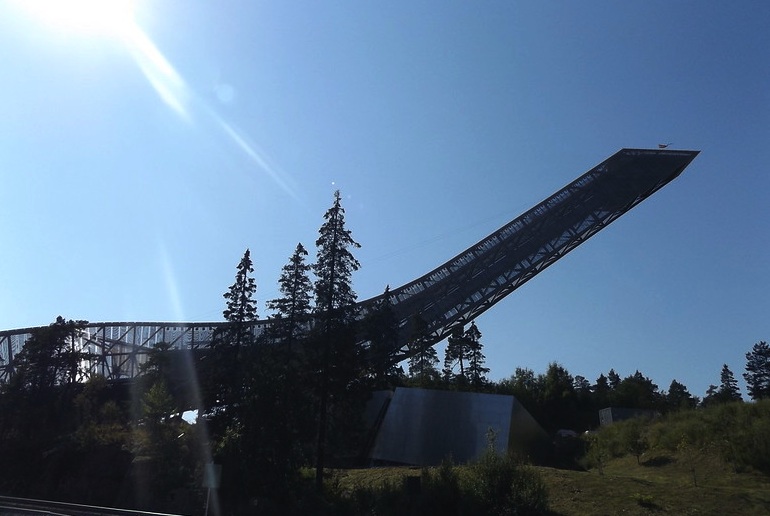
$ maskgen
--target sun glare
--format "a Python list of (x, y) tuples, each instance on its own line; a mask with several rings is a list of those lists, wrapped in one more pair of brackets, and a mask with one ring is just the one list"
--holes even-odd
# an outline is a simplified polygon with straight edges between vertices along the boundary
[[(227, 122), (197, 97), (181, 75), (158, 48), (136, 21), (136, 5), (140, 0), (15, 0), (15, 4), (35, 21), (65, 35), (90, 37), (95, 36), (114, 38), (129, 52), (149, 83), (163, 102), (184, 120), (189, 122), (193, 119), (192, 110), (197, 107), (199, 112), (207, 114), (218, 125), (220, 129), (250, 161), (264, 172), (293, 198), (297, 199), (297, 195), (285, 174), (272, 164), (264, 152), (231, 124)], [(222, 91), (222, 101), (232, 101), (233, 91)]]
[(18, 5), (48, 26), (66, 32), (87, 35), (113, 36), (118, 37), (125, 35), (134, 25), (134, 8), (132, 0), (19, 0)]

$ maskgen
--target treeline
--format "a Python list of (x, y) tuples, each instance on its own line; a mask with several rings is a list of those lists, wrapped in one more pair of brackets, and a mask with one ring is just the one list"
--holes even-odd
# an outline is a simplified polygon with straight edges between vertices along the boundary
[[(573, 375), (563, 366), (555, 362), (549, 364), (544, 373), (535, 373), (532, 369), (517, 367), (510, 377), (494, 382), (486, 379), (480, 332), (474, 323), (463, 333), (458, 332), (448, 339), (444, 369), (439, 372), (437, 352), (431, 348), (409, 359), (409, 375), (403, 378), (401, 385), (439, 389), (455, 389), (513, 395), (550, 434), (562, 429), (581, 431), (595, 429), (599, 424), (598, 413), (602, 408), (614, 407), (649, 410), (661, 414), (743, 400), (735, 375), (726, 363), (719, 373), (719, 385), (710, 385), (703, 399), (691, 394), (686, 386), (674, 378), (666, 389), (661, 389), (654, 381), (638, 370), (623, 378), (613, 369), (592, 381), (580, 375)], [(749, 396), (754, 400), (770, 398), (770, 346), (762, 340), (746, 353), (745, 379), (747, 383)]]
[[(442, 368), (436, 351), (426, 337), (427, 323), (416, 316), (409, 324), (409, 360), (401, 367), (396, 362), (398, 328), (389, 289), (363, 314), (352, 285), (352, 274), (361, 267), (353, 253), (359, 246), (348, 229), (338, 191), (317, 233), (315, 261), (308, 264), (308, 250), (299, 242), (280, 273), (278, 298), (267, 301), (270, 323), (261, 334), (254, 330), (258, 315), (253, 261), (248, 248), (237, 265), (234, 283), (223, 293), (225, 326), (214, 335), (212, 346), (183, 355), (162, 343), (150, 352), (139, 377), (124, 384), (86, 375), (91, 351), (77, 347), (77, 336), (87, 322), (62, 319), (35, 331), (14, 359), (14, 375), (0, 387), (0, 490), (6, 494), (162, 511), (194, 513), (201, 512), (207, 464), (216, 464), (222, 473), (210, 502), (210, 513), (250, 513), (257, 503), (260, 513), (299, 514), (336, 513), (324, 489), (326, 468), (361, 465), (372, 440), (362, 419), (367, 399), (374, 390), (408, 386), (513, 394), (550, 433), (561, 428), (581, 430), (597, 427), (597, 410), (609, 406), (646, 408), (667, 412), (741, 398), (731, 371), (725, 365), (720, 382), (701, 402), (675, 380), (665, 392), (638, 371), (623, 379), (612, 370), (592, 382), (553, 362), (542, 375), (519, 367), (508, 380), (488, 381), (480, 329), (473, 323), (454, 332), (448, 339)], [(765, 343), (756, 344), (747, 371), (751, 397), (770, 396), (770, 354)], [(198, 419), (191, 425), (181, 415), (190, 408), (198, 409)]]
[[(126, 385), (96, 377), (86, 379), (90, 351), (77, 347), (78, 335), (87, 322), (59, 319), (48, 327), (36, 330), (14, 358), (14, 374), (0, 389), (0, 457), (0, 489), (7, 494), (160, 510), (177, 509), (202, 489), (206, 464), (216, 463), (222, 471), (210, 510), (238, 513), (258, 500), (263, 507), (283, 507), (282, 514), (321, 503), (325, 466), (353, 462), (361, 456), (366, 437), (361, 420), (369, 391), (386, 381), (388, 360), (367, 360), (367, 354), (392, 350), (381, 342), (388, 335), (380, 329), (388, 304), (359, 315), (351, 275), (361, 266), (351, 252), (360, 246), (346, 227), (339, 191), (318, 232), (316, 261), (308, 265), (305, 247), (298, 243), (279, 279), (280, 298), (268, 301), (272, 322), (262, 334), (253, 330), (258, 318), (251, 252), (247, 249), (238, 265), (234, 282), (224, 294), (226, 326), (214, 335), (212, 346), (181, 358), (190, 361), (186, 376), (179, 378), (179, 354), (163, 343), (151, 351), (139, 377)], [(315, 488), (307, 489), (299, 470), (306, 465), (316, 468)], [(181, 417), (185, 409), (198, 408), (198, 420), (191, 425)], [(204, 505), (195, 499), (187, 512), (198, 512)], [(362, 331), (370, 335), (367, 346), (357, 337)]]

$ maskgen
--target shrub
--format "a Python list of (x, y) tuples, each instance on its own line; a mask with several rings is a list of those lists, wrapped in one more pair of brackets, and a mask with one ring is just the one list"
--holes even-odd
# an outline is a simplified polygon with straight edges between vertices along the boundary
[(463, 491), (467, 491), (473, 504), (470, 514), (508, 515), (533, 514), (542, 514), (547, 510), (548, 498), (546, 487), (538, 474), (533, 470), (510, 455), (498, 455), (489, 449), (479, 461), (469, 467)]
[(378, 487), (360, 486), (353, 489), (344, 503), (339, 504), (337, 513), (403, 516), (405, 514), (417, 514), (450, 516), (455, 515), (531, 515), (547, 513), (548, 499), (545, 484), (534, 470), (513, 457), (497, 455), (490, 450), (477, 462), (468, 466), (456, 466), (450, 460), (446, 460), (436, 469), (422, 469), (421, 477), (404, 477), (402, 482), (387, 481)]
[(600, 466), (607, 457), (618, 457), (631, 453), (639, 457), (647, 448), (666, 451), (688, 456), (697, 451), (698, 455), (716, 457), (728, 463), (736, 470), (750, 468), (770, 474), (770, 400), (762, 400), (754, 403), (727, 402), (696, 410), (675, 412), (655, 421), (637, 420), (623, 421), (604, 428), (589, 439), (589, 447), (582, 463), (590, 467)]

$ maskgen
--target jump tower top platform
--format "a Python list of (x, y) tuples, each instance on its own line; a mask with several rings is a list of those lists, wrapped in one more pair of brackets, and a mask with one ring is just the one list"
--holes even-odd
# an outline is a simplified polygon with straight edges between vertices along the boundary
[[(699, 151), (623, 149), (607, 159), (482, 240), (423, 276), (389, 292), (390, 302), (398, 320), (399, 332), (393, 350), (394, 361), (409, 357), (409, 342), (415, 318), (422, 320), (422, 338), (433, 344), (440, 342), (456, 328), (464, 326), (540, 272), (677, 177), (697, 155)], [(136, 375), (149, 350), (157, 343), (165, 342), (175, 349), (188, 349), (208, 346), (217, 328), (226, 324), (219, 322), (114, 322), (110, 323), (89, 323), (81, 332), (78, 344), (96, 357), (89, 365), (90, 373), (101, 374), (110, 379), (129, 378)], [(6, 381), (14, 371), (14, 358), (35, 328), (0, 331), (0, 381)], [(379, 296), (359, 302), (362, 314), (370, 311), (384, 296)], [(254, 333), (260, 332), (270, 321), (254, 322)]]

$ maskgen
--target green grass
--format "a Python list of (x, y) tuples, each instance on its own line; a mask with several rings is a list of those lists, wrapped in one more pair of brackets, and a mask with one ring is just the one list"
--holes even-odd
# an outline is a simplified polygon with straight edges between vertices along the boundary
[(554, 514), (564, 515), (663, 514), (692, 515), (770, 515), (770, 477), (753, 472), (735, 473), (716, 457), (706, 457), (696, 465), (697, 487), (693, 482), (691, 467), (670, 454), (646, 454), (642, 459), (642, 464), (638, 465), (635, 457), (625, 457), (611, 460), (604, 468), (604, 476), (596, 470), (585, 472), (538, 468), (549, 488), (549, 507)]
[[(675, 454), (657, 452), (643, 455), (639, 466), (635, 457), (629, 456), (613, 459), (605, 463), (603, 476), (595, 469), (587, 472), (540, 467), (534, 467), (548, 488), (550, 516), (593, 515), (637, 515), (660, 514), (683, 515), (770, 515), (770, 477), (756, 472), (736, 472), (716, 456), (704, 457), (695, 465), (697, 486), (693, 482), (691, 464), (679, 460)], [(375, 488), (387, 482), (399, 483), (404, 476), (420, 476), (420, 468), (390, 468), (338, 470), (333, 473), (330, 482), (343, 496), (352, 494), (357, 487)]]

